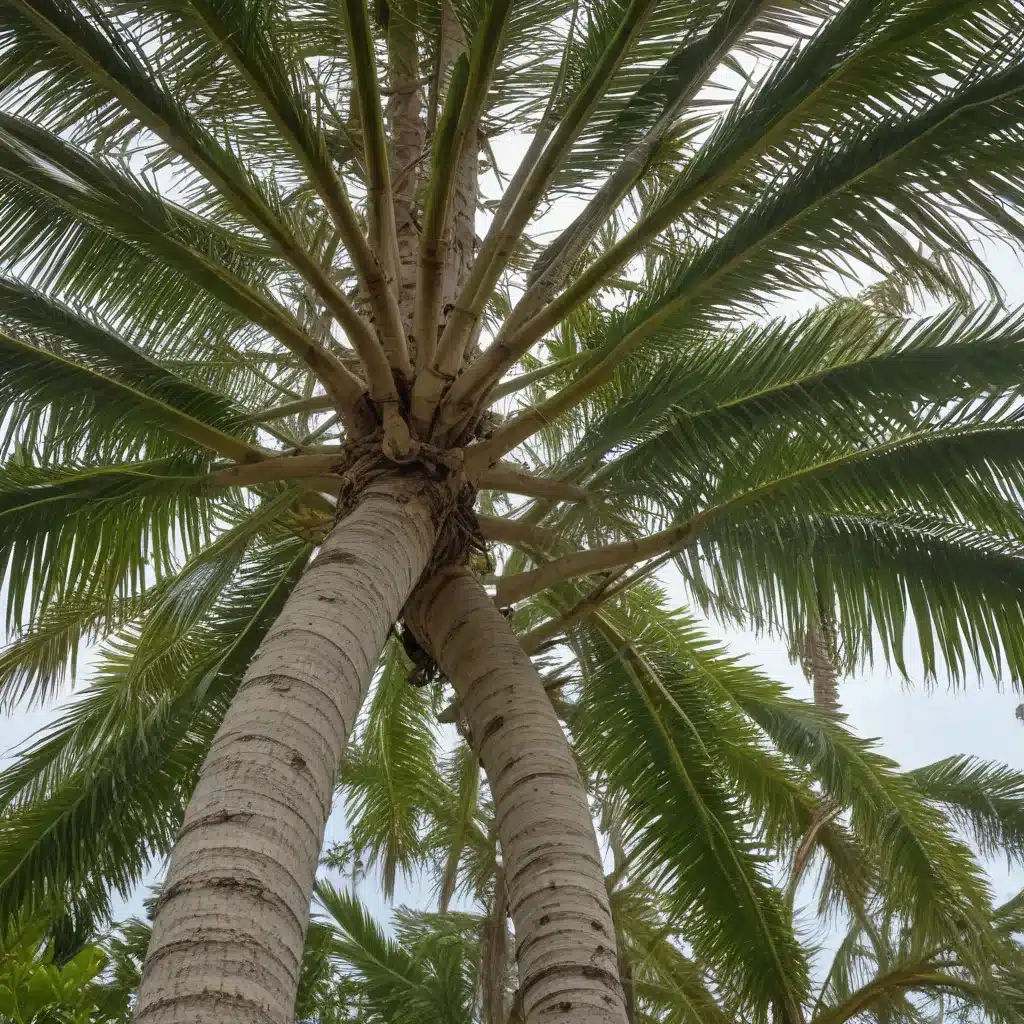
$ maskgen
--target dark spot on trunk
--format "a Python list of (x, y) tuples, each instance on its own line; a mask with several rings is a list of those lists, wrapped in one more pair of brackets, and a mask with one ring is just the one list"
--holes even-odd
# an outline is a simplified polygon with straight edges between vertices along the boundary
[(602, 934), (606, 934), (604, 926), (599, 921), (593, 920), (590, 923), (591, 928), (595, 931), (599, 932)]
[(543, 926), (550, 922), (550, 915), (542, 915), (538, 921), (538, 926)]
[(515, 766), (522, 758), (519, 756), (515, 756), (508, 761), (497, 773), (496, 779), (500, 779), (504, 774)]
[(572, 1007), (572, 1003), (569, 1001), (561, 1001), (558, 1005), (560, 1011), (567, 1013), (571, 1011)]
[(317, 564), (321, 565), (330, 564), (355, 564), (359, 559), (354, 553), (342, 550), (343, 551), (332, 551), (321, 555), (317, 560)]
[(291, 766), (298, 770), (304, 770), (306, 767), (306, 762), (298, 753), (294, 753), (290, 760)]
[(489, 721), (486, 725), (480, 742), (484, 742), (504, 726), (504, 720), (503, 716), (499, 715)]

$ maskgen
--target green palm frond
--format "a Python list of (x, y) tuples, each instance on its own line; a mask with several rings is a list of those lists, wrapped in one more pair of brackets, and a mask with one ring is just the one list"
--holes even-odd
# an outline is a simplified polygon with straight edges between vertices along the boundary
[(479, 986), (481, 934), (484, 924), (479, 915), (466, 912), (439, 914), (400, 908), (394, 914), (395, 936), (406, 948), (413, 950), (421, 963), (427, 963), (443, 992), (440, 1019), (462, 1020), (474, 1004)]
[(108, 642), (94, 682), (48, 732), (20, 755), (4, 777), (0, 802), (7, 810), (0, 824), (0, 917), (8, 922), (25, 908), (43, 908), (86, 885), (115, 891), (127, 899), (152, 857), (166, 854), (173, 843), (194, 779), (230, 699), (248, 663), (310, 557), (306, 543), (287, 536), (253, 551), (206, 615), (173, 642), (160, 644), (155, 636), (134, 630)]
[(64, 594), (101, 595), (111, 599), (129, 597), (145, 589), (149, 575), (160, 577), (176, 566), (175, 543), (188, 553), (197, 550), (210, 536), (214, 511), (202, 492), (205, 460), (189, 455), (149, 462), (98, 467), (85, 464), (52, 469), (11, 462), (0, 473), (0, 522), (5, 523), (0, 560), (8, 580), (7, 617), (11, 626), (37, 614), (47, 602)]
[(80, 652), (84, 647), (134, 618), (143, 608), (140, 600), (126, 599), (113, 605), (101, 596), (91, 598), (75, 595), (62, 601), (50, 603), (31, 626), (21, 631), (7, 643), (0, 654), (0, 698), (5, 708), (47, 703), (64, 690), (67, 681), (75, 682)]
[[(855, 137), (864, 116), (923, 106), (950, 91), (977, 66), (978, 58), (999, 49), (1002, 31), (1014, 22), (1015, 13), (1001, 3), (936, 2), (908, 8), (902, 5), (865, 0), (836, 7), (808, 39), (790, 49), (753, 87), (740, 94), (716, 126), (715, 132), (701, 147), (693, 164), (685, 169), (663, 202), (679, 214), (712, 188), (726, 182), (735, 187), (759, 177), (781, 160), (791, 160), (794, 147), (815, 146), (841, 110), (850, 112), (851, 120), (841, 127)], [(944, 73), (950, 76), (942, 82), (934, 76)]]
[(968, 848), (955, 836), (947, 818), (928, 803), (912, 781), (901, 776), (895, 763), (873, 751), (871, 744), (853, 737), (825, 711), (785, 695), (780, 687), (750, 670), (717, 673), (716, 680), (762, 729), (779, 750), (817, 777), (827, 795), (849, 811), (851, 825), (859, 839), (876, 854), (885, 898), (892, 907), (906, 913), (921, 941), (959, 942), (985, 935), (989, 904), (988, 885)]
[(898, 1008), (907, 994), (919, 1002), (941, 996), (949, 996), (955, 1004), (947, 1009), (955, 1018), (969, 1009), (983, 1012), (988, 1020), (1013, 1021), (1019, 1019), (1022, 1003), (1019, 992), (1013, 988), (1018, 978), (978, 981), (962, 977), (935, 964), (926, 961), (918, 964), (899, 963), (853, 992), (836, 1006), (822, 1007), (815, 1019), (823, 1024), (842, 1024), (868, 1011), (885, 1012), (894, 1002)]
[[(664, 891), (670, 911), (685, 921), (685, 935), (698, 958), (735, 986), (737, 998), (753, 1012), (763, 1014), (772, 1006), (786, 1016), (796, 1015), (807, 994), (808, 970), (777, 891), (770, 885), (767, 857), (746, 834), (740, 806), (703, 738), (709, 712), (673, 677), (651, 663), (605, 614), (592, 628), (582, 627), (576, 642), (587, 646), (576, 732), (579, 754), (591, 770), (601, 772), (621, 806), (622, 829), (631, 857), (631, 870)], [(757, 935), (756, 941), (743, 941), (740, 936)]]
[[(760, 630), (796, 635), (821, 600), (835, 608), (846, 668), (870, 664), (877, 649), (909, 679), (904, 653), (911, 646), (920, 653), (927, 682), (945, 671), (954, 682), (962, 681), (969, 670), (987, 669), (999, 676), (1019, 678), (1020, 551), (1017, 541), (933, 516), (915, 514), (895, 515), (795, 515), (769, 523), (752, 520), (711, 531), (694, 549), (676, 559), (697, 599), (705, 609), (727, 621), (741, 621)], [(767, 535), (772, 540), (753, 551), (750, 541)]]
[[(1019, 315), (992, 308), (967, 314), (954, 308), (936, 317), (914, 321), (882, 317), (858, 304), (844, 303), (800, 318), (733, 334), (698, 336), (685, 356), (672, 353), (627, 373), (578, 428), (551, 433), (563, 473), (603, 499), (559, 514), (559, 531), (577, 541), (637, 536), (663, 525), (690, 521), (695, 529), (681, 537), (676, 559), (696, 598), (715, 614), (766, 630), (799, 632), (816, 600), (835, 605), (850, 667), (870, 658), (875, 647), (900, 667), (913, 623), (928, 676), (944, 667), (960, 679), (969, 666), (1017, 676), (1020, 658), (1017, 636), (1019, 538), (1016, 387), (1021, 349)], [(957, 474), (942, 473), (946, 458), (962, 468)]]
[(995, 909), (995, 919), (999, 930), (1005, 934), (1011, 935), (1016, 932), (1024, 931), (1021, 926), (1024, 921), (1024, 889), (1009, 900)]
[[(573, 150), (553, 182), (550, 201), (567, 192), (585, 193), (589, 184), (603, 171), (610, 172), (630, 147), (657, 118), (660, 112), (658, 99), (680, 58), (680, 39), (690, 41), (696, 37), (714, 8), (703, 4), (686, 10), (683, 16), (674, 5), (656, 6), (648, 13), (616, 70), (587, 117), (578, 127)], [(567, 97), (581, 90), (589, 75), (613, 39), (628, 6), (618, 1), (612, 4), (592, 5), (566, 56), (567, 70), (563, 91)]]
[[(766, 192), (758, 203), (741, 214), (717, 240), (699, 250), (677, 273), (667, 275), (665, 291), (628, 318), (645, 332), (664, 329), (676, 311), (686, 307), (689, 319), (702, 309), (737, 309), (761, 296), (802, 287), (814, 289), (813, 260), (795, 254), (813, 238), (821, 268), (846, 273), (846, 257), (872, 262), (878, 267), (900, 262), (908, 247), (907, 235), (926, 245), (954, 249), (969, 258), (973, 255), (954, 219), (939, 204), (955, 187), (957, 203), (985, 215), (993, 191), (1013, 206), (1016, 186), (1013, 178), (995, 184), (992, 161), (1005, 157), (1019, 141), (1013, 133), (1000, 133), (1020, 95), (1020, 53), (994, 39), (988, 52), (962, 54), (953, 80), (945, 88), (913, 78), (894, 91), (890, 116), (879, 111), (879, 91), (872, 91), (863, 116), (846, 102), (847, 135), (825, 139), (813, 132), (800, 147), (787, 137), (784, 144), (799, 153), (803, 168)], [(704, 171), (698, 158), (677, 187), (681, 189)], [(701, 150), (703, 160), (715, 160), (715, 141)], [(883, 199), (892, 218), (889, 222), (876, 214)], [(1008, 24), (995, 21), (990, 31), (1014, 31)], [(762, 181), (772, 167), (767, 159), (757, 178)], [(1001, 217), (1000, 225), (1014, 231), (1012, 217)]]
[(432, 721), (432, 708), (425, 692), (409, 684), (410, 665), (397, 641), (392, 640), (384, 657), (383, 668), (372, 695), (365, 720), (341, 770), (339, 782), (345, 795), (346, 819), (354, 847), (368, 865), (379, 865), (382, 888), (387, 899), (392, 898), (398, 870), (405, 876), (424, 863), (427, 853), (423, 832), (425, 814), (443, 799), (437, 759), (438, 737)]
[(239, 242), (223, 230), (213, 228), (194, 215), (177, 210), (153, 190), (25, 120), (7, 115), (0, 116), (0, 174), (34, 191), (43, 198), (95, 224), (108, 233), (139, 248), (163, 264), (180, 273), (225, 304), (279, 338), (303, 337), (303, 333), (288, 311), (265, 292), (266, 270), (253, 272), (251, 256), (238, 253)]
[(295, 1021), (318, 1020), (321, 1014), (325, 1014), (335, 1007), (339, 1008), (345, 1004), (347, 995), (342, 985), (337, 984), (330, 958), (331, 930), (321, 922), (311, 921), (307, 929), (295, 1008)]
[(1024, 855), (1024, 774), (1007, 766), (964, 756), (955, 756), (913, 770), (907, 774), (927, 797), (941, 806), (960, 827), (964, 829), (985, 856), (1006, 856), (1009, 861), (1019, 863)]
[(90, 123), (107, 133), (128, 126), (136, 133), (143, 128), (157, 137), (170, 152), (190, 165), (205, 180), (206, 198), (217, 212), (255, 226), (277, 242), (287, 235), (278, 202), (266, 180), (261, 181), (249, 171), (238, 154), (220, 143), (156, 77), (153, 65), (136, 36), (118, 32), (116, 21), (92, 3), (88, 13), (62, 0), (8, 0), (6, 18), (8, 81), (26, 76), (43, 64), (65, 86), (62, 92), (35, 91), (36, 117), (60, 125)]
[[(314, 5), (286, 22), (279, 5), (236, 0), (200, 0), (184, 4), (174, 0), (148, 0), (143, 4), (121, 4), (125, 11), (144, 15), (173, 33), (177, 46), (167, 46), (155, 59), (163, 74), (173, 81), (176, 94), (197, 97), (234, 86), (234, 94), (203, 103), (203, 115), (222, 124), (226, 111), (245, 112), (241, 134), (246, 146), (246, 157), (278, 165), (290, 155), (302, 168), (330, 209), (335, 202), (340, 183), (331, 165), (328, 139), (306, 98), (318, 85), (316, 74), (301, 57), (313, 42), (312, 34), (330, 33), (332, 20), (326, 7), (319, 9)], [(343, 45), (331, 53), (332, 63), (345, 63)], [(333, 29), (338, 34), (341, 25), (335, 21)], [(189, 45), (181, 46), (183, 36)]]
[(928, 411), (954, 401), (962, 404), (1018, 384), (1024, 327), (1019, 313), (992, 307), (965, 312), (954, 308), (933, 318), (904, 320), (883, 318), (856, 303), (840, 303), (791, 320), (779, 320), (737, 332), (685, 333), (678, 338), (686, 353), (669, 348), (654, 361), (641, 364), (628, 374), (579, 440), (564, 471), (592, 475), (591, 485), (643, 493), (673, 509), (679, 502), (670, 500), (672, 485), (703, 469), (713, 471), (746, 439), (778, 431), (835, 434), (853, 441), (871, 432), (924, 422)]
[[(709, 101), (725, 111), (680, 171), (624, 236), (603, 253), (540, 317), (529, 337), (535, 338), (560, 321), (595, 287), (640, 251), (656, 252), (667, 228), (682, 238), (704, 233), (708, 225), (738, 223), (753, 210), (751, 196), (766, 196), (801, 177), (796, 171), (842, 136), (858, 141), (889, 114), (897, 124), (908, 109), (924, 108), (950, 94), (981, 67), (998, 66), (998, 60), (983, 63), (992, 54), (1005, 55), (1000, 48), (1006, 37), (1013, 37), (1017, 14), (1001, 3), (943, 2), (906, 8), (867, 0), (826, 10), (814, 38), (782, 55), (759, 80), (756, 68), (753, 79), (731, 55), (729, 70), (747, 80), (738, 91), (720, 88), (727, 98)], [(941, 226), (944, 250), (954, 243), (968, 261), (973, 260), (979, 273), (986, 274), (948, 218)], [(776, 58), (779, 42), (802, 23), (789, 11), (789, 17), (771, 19)], [(903, 255), (898, 264), (921, 262), (913, 247), (891, 230), (883, 239)], [(831, 246), (844, 244), (836, 233), (812, 247), (836, 270), (847, 270), (841, 259), (830, 259)], [(911, 224), (911, 231), (937, 224), (931, 209)], [(855, 259), (877, 261), (878, 251), (862, 247)], [(730, 260), (741, 265), (750, 250), (732, 253)], [(762, 56), (773, 49), (762, 34), (759, 44)], [(815, 289), (821, 281), (807, 275), (802, 281)], [(796, 279), (789, 274), (782, 287), (791, 287)], [(875, 217), (874, 234), (885, 225)], [(748, 270), (760, 273), (767, 263)], [(665, 285), (666, 269), (657, 272)]]
[(152, 455), (156, 428), (219, 454), (244, 461), (261, 453), (253, 443), (254, 432), (243, 411), (218, 393), (181, 377), (117, 335), (105, 330), (44, 295), (10, 280), (0, 282), (0, 317), (26, 332), (23, 337), (0, 332), (0, 350), (3, 354), (2, 393), (6, 401), (17, 410), (17, 424), (9, 427), (5, 451), (10, 451), (13, 438), (23, 447), (40, 449), (58, 459), (66, 454), (59, 442), (74, 438), (69, 454), (82, 449), (85, 438), (109, 424), (123, 445), (143, 436)]
[(470, 863), (468, 890), (478, 895), (484, 887), (478, 864), (493, 862), (494, 838), (489, 837), (482, 821), (479, 803), (481, 768), (476, 754), (468, 744), (463, 744), (448, 758), (444, 768), (446, 788), (439, 803), (431, 809), (430, 826), (425, 840), (428, 847), (435, 851), (441, 865), (438, 903), (441, 913), (446, 912), (459, 886), (460, 868), (465, 860)]
[(1018, 1021), (1021, 1006), (1019, 990), (1014, 989), (1020, 978), (1021, 947), (1011, 940), (987, 951), (985, 959), (977, 965), (969, 964), (943, 947), (923, 948), (916, 944), (901, 921), (883, 908), (868, 916), (860, 915), (849, 927), (831, 961), (813, 1009), (812, 1019), (833, 1022), (861, 1017), (912, 1022), (931, 1019), (936, 1015), (964, 1022), (975, 1019)]
[(452, 984), (452, 970), (463, 973), (472, 961), (459, 948), (448, 945), (440, 949), (440, 956), (418, 955), (387, 936), (359, 900), (348, 892), (338, 890), (325, 881), (319, 881), (315, 889), (316, 898), (334, 932), (331, 954), (344, 970), (358, 977), (362, 998), (375, 1015), (398, 1024), (470, 1024), (472, 988), (464, 984)]
[(19, 277), (59, 298), (96, 310), (97, 315), (135, 339), (158, 340), (165, 354), (175, 357), (195, 358), (197, 354), (237, 363), (242, 359), (234, 346), (248, 347), (264, 336), (243, 314), (229, 308), (201, 285), (155, 259), (129, 242), (114, 235), (35, 188), (0, 174), (0, 236), (4, 244), (4, 275)]
[[(975, 258), (960, 223), (950, 212), (953, 199), (969, 213), (991, 218), (1014, 237), (1021, 233), (1012, 213), (1002, 213), (990, 197), (995, 192), (1012, 210), (1019, 201), (1017, 178), (1004, 174), (1021, 142), (1015, 133), (1002, 130), (1015, 119), (1024, 79), (1019, 53), (1000, 45), (979, 65), (964, 64), (962, 79), (936, 96), (914, 101), (912, 117), (900, 106), (890, 115), (850, 116), (851, 140), (836, 139), (831, 133), (794, 154), (800, 169), (780, 177), (771, 166), (759, 179), (757, 203), (728, 218), (716, 237), (685, 256), (673, 256), (655, 271), (647, 293), (618, 317), (599, 355), (574, 385), (545, 402), (528, 421), (509, 427), (496, 443), (512, 444), (579, 402), (589, 391), (608, 380), (624, 357), (682, 324), (711, 324), (755, 316), (766, 304), (799, 291), (816, 291), (824, 273), (849, 278), (856, 260), (881, 271), (919, 257), (912, 241)], [(559, 316), (554, 307), (537, 317), (540, 328), (523, 328), (528, 340)], [(733, 203), (729, 196), (718, 198), (728, 210)], [(703, 211), (713, 221), (716, 207)]]
[(102, 1010), (116, 1021), (128, 1019), (134, 994), (137, 988), (145, 955), (151, 936), (151, 926), (147, 921), (134, 918), (119, 924), (115, 933), (110, 936), (102, 946), (110, 959), (107, 977), (97, 1000)]
[(639, 1006), (667, 1024), (723, 1024), (736, 1018), (721, 1005), (722, 994), (712, 990), (706, 972), (680, 949), (672, 934), (672, 929), (659, 919), (657, 895), (636, 885), (612, 893), (613, 914), (622, 955), (634, 966), (632, 983)]
[[(726, 778), (736, 813), (744, 808), (755, 813), (747, 831), (757, 838), (768, 828), (770, 850), (794, 850), (811, 822), (818, 802), (824, 795), (842, 809), (843, 819), (820, 833), (819, 844), (825, 854), (826, 875), (822, 896), (828, 906), (843, 895), (846, 909), (862, 906), (870, 885), (879, 884), (893, 907), (908, 914), (923, 941), (985, 934), (989, 895), (986, 884), (967, 847), (956, 836), (947, 815), (934, 807), (912, 778), (901, 775), (896, 764), (875, 752), (871, 744), (853, 737), (830, 714), (789, 696), (780, 685), (731, 658), (683, 614), (658, 611), (656, 604), (635, 608), (633, 622), (607, 607), (601, 616), (616, 622), (618, 641), (609, 641), (602, 659), (588, 649), (598, 625), (574, 627), (571, 637), (586, 658), (582, 701), (572, 722), (581, 751), (613, 764), (611, 736), (623, 729), (624, 711), (589, 707), (587, 672), (609, 673), (624, 659), (643, 654), (635, 671), (645, 668), (662, 693), (668, 722), (681, 715), (698, 724), (699, 746), (678, 747), (684, 764), (698, 752)], [(600, 699), (618, 703), (630, 698), (629, 675), (622, 675), (615, 689)], [(651, 756), (634, 737), (631, 756), (649, 765)], [(691, 817), (672, 816), (673, 842), (679, 842), (678, 823)], [(771, 742), (774, 755), (759, 748), (764, 738)], [(667, 838), (651, 850), (671, 850)], [(624, 759), (626, 753), (615, 747), (615, 758)], [(868, 882), (871, 875), (885, 882)]]

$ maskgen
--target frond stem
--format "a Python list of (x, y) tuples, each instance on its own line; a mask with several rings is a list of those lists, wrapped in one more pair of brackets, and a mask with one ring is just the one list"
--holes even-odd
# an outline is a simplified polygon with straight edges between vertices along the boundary
[(475, 328), (483, 309), (501, 274), (524, 228), (540, 203), (552, 176), (565, 159), (586, 123), (588, 116), (606, 90), (654, 5), (654, 0), (631, 0), (617, 29), (580, 90), (572, 100), (534, 165), (526, 176), (519, 193), (511, 198), (507, 215), (500, 222), (496, 217), (484, 240), (473, 268), (460, 293), (438, 344), (436, 365), (459, 365), (465, 347)]

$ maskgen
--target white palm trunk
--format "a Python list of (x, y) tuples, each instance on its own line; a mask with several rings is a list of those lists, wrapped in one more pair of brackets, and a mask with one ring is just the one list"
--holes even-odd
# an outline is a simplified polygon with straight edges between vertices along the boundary
[(618, 976), (615, 934), (602, 863), (586, 793), (568, 743), (541, 680), (505, 618), (468, 569), (448, 569), (433, 576), (417, 589), (406, 610), (406, 621), (453, 684), (471, 732), (473, 742), (488, 777), (495, 804), (511, 915), (515, 926), (520, 1001), (527, 1024), (624, 1024), (626, 1017)]
[(244, 678), (211, 747), (176, 843), (156, 917), (135, 1011), (136, 1020), (148, 1024), (282, 1024), (292, 1020), (313, 885), (333, 792), (335, 773), (390, 628), (430, 557), (435, 536), (432, 508), (424, 481), (383, 480), (371, 485), (354, 511), (334, 528), (267, 635)]

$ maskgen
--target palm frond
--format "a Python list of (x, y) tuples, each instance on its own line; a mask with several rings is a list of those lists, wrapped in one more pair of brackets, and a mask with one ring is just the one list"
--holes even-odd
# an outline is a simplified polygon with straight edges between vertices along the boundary
[(92, 408), (83, 429), (74, 432), (80, 440), (86, 427), (100, 420), (99, 413), (117, 403), (126, 414), (133, 405), (152, 430), (154, 419), (170, 432), (224, 456), (241, 460), (261, 455), (254, 443), (254, 431), (244, 412), (219, 393), (188, 380), (154, 360), (126, 340), (92, 322), (48, 296), (10, 279), (0, 281), (0, 319), (26, 335), (26, 340), (0, 333), (0, 345), (4, 345), (4, 398), (9, 407), (17, 404), (18, 436), (21, 444), (33, 448), (45, 399), (59, 393), (61, 401), (45, 403), (49, 433), (54, 434), (53, 417), (61, 415), (51, 407), (69, 405), (70, 389), (79, 401), (92, 390), (102, 402), (102, 409)]
[(944, 809), (955, 823), (965, 830), (984, 856), (1006, 856), (1008, 861), (1019, 863), (1024, 855), (1024, 774), (1007, 766), (966, 756), (954, 756), (907, 772), (909, 776), (925, 795)]
[(309, 548), (302, 541), (288, 537), (255, 550), (213, 607), (188, 634), (136, 665), (140, 636), (133, 631), (108, 645), (95, 682), (50, 730), (20, 755), (5, 777), (0, 801), (7, 811), (0, 824), (0, 917), (8, 922), (27, 909), (44, 908), (85, 886), (115, 891), (127, 899), (152, 857), (169, 853), (198, 770), (242, 673), (308, 560)]
[[(623, 835), (631, 855), (631, 870), (665, 891), (670, 910), (685, 921), (685, 936), (698, 958), (735, 988), (738, 999), (754, 1013), (766, 1014), (770, 1006), (790, 1017), (805, 1000), (808, 983), (807, 968), (779, 894), (770, 884), (767, 857), (745, 833), (741, 808), (703, 739), (703, 723), (709, 717), (677, 677), (667, 677), (642, 656), (626, 635), (603, 613), (594, 627), (579, 630), (588, 640), (576, 730), (579, 753), (589, 768), (604, 775), (621, 805)], [(756, 942), (741, 942), (740, 935), (758, 935)]]
[(250, 172), (237, 153), (220, 143), (157, 78), (138, 37), (117, 31), (117, 23), (96, 4), (89, 4), (88, 13), (63, 0), (8, 0), (7, 48), (8, 80), (27, 74), (29, 52), (36, 68), (41, 61), (66, 86), (65, 94), (36, 93), (36, 118), (44, 119), (47, 113), (59, 124), (86, 120), (88, 113), (111, 115), (120, 107), (118, 120), (136, 123), (156, 136), (174, 154), (185, 161), (214, 189), (219, 202), (243, 222), (254, 226), (290, 258), (303, 262), (302, 248), (297, 247), (277, 199), (267, 185)]
[[(659, 356), (625, 372), (614, 393), (589, 424), (564, 466), (566, 472), (594, 474), (592, 484), (645, 492), (671, 509), (678, 505), (667, 497), (680, 478), (686, 451), (692, 451), (691, 475), (706, 466), (714, 467), (750, 437), (776, 432), (815, 432), (854, 440), (888, 428), (922, 422), (930, 409), (1014, 389), (1019, 380), (1024, 324), (1019, 311), (1007, 312), (996, 306), (965, 311), (955, 307), (933, 318), (885, 319), (853, 302), (836, 304), (789, 321), (782, 319), (736, 332), (700, 333), (686, 330)], [(597, 337), (606, 325), (594, 324)]]
[(449, 758), (445, 768), (447, 790), (440, 805), (432, 809), (430, 830), (426, 838), (427, 845), (437, 852), (442, 863), (438, 902), (439, 912), (446, 913), (457, 890), (461, 864), (468, 847), (493, 853), (494, 843), (481, 827), (478, 803), (480, 784), (480, 766), (477, 756), (468, 744), (462, 744)]
[(163, 575), (176, 565), (175, 543), (194, 551), (210, 534), (214, 512), (202, 491), (203, 460), (190, 455), (171, 459), (106, 467), (82, 466), (51, 469), (10, 462), (0, 473), (0, 521), (7, 523), (0, 549), (0, 562), (8, 584), (7, 617), (13, 627), (27, 614), (32, 616), (51, 599), (66, 593), (103, 595), (109, 599), (130, 596), (146, 588), (148, 574)]
[(27, 187), (121, 239), (142, 248), (153, 257), (181, 273), (286, 344), (304, 348), (317, 348), (285, 309), (266, 293), (258, 276), (255, 280), (245, 258), (238, 255), (239, 242), (226, 232), (210, 226), (195, 215), (177, 210), (156, 192), (26, 120), (5, 114), (0, 115), (0, 173)]
[(441, 784), (437, 762), (437, 737), (432, 721), (432, 709), (424, 691), (409, 684), (410, 666), (398, 642), (393, 640), (387, 649), (364, 722), (342, 768), (339, 781), (345, 795), (346, 819), (353, 845), (368, 865), (379, 865), (382, 888), (386, 898), (392, 898), (398, 870), (408, 877), (414, 868), (423, 865), (427, 853), (422, 829), (426, 812), (441, 800)]
[(47, 703), (64, 690), (68, 678), (74, 684), (81, 649), (134, 618), (143, 607), (143, 601), (129, 599), (118, 602), (113, 606), (101, 597), (90, 598), (75, 595), (62, 601), (50, 603), (29, 627), (21, 631), (7, 643), (0, 654), (0, 700), (5, 709)]
[(465, 1024), (469, 1017), (469, 1007), (460, 1000), (467, 993), (450, 990), (445, 977), (436, 973), (436, 965), (427, 957), (417, 957), (413, 952), (386, 935), (361, 902), (352, 894), (335, 888), (325, 881), (318, 881), (315, 890), (316, 898), (335, 933), (331, 949), (332, 957), (359, 978), (361, 992), (367, 1006), (379, 1017), (402, 1024), (424, 1024), (435, 1021), (439, 1024)]
[(826, 794), (849, 811), (851, 824), (860, 840), (876, 853), (886, 899), (891, 906), (905, 912), (921, 941), (961, 944), (986, 933), (989, 910), (988, 887), (968, 848), (954, 834), (946, 817), (927, 802), (912, 781), (901, 776), (895, 763), (873, 751), (871, 744), (853, 737), (827, 712), (785, 695), (780, 687), (747, 669), (719, 673), (715, 679), (763, 730), (777, 748), (818, 778)]
[(0, 174), (0, 237), (4, 243), (5, 272), (77, 305), (96, 310), (98, 315), (137, 342), (141, 340), (171, 358), (238, 360), (232, 345), (249, 347), (266, 338), (242, 312), (229, 308), (203, 287), (122, 239), (115, 236), (34, 187)]
[(723, 994), (713, 991), (706, 972), (680, 949), (671, 933), (673, 929), (658, 918), (656, 894), (635, 885), (612, 893), (613, 914), (623, 955), (633, 966), (633, 986), (640, 1005), (666, 1024), (725, 1024), (734, 1017), (721, 1004)]
[(823, 272), (851, 278), (850, 266), (859, 259), (880, 270), (914, 256), (907, 235), (925, 245), (955, 251), (970, 260), (974, 254), (957, 220), (947, 212), (952, 198), (968, 212), (993, 218), (1014, 237), (1021, 232), (1012, 216), (995, 213), (990, 197), (994, 190), (1012, 209), (1021, 183), (1004, 172), (1021, 139), (1004, 131), (1024, 93), (1024, 65), (1012, 51), (969, 70), (967, 76), (947, 93), (919, 103), (914, 116), (906, 117), (903, 110), (880, 119), (874, 111), (867, 131), (859, 131), (847, 147), (830, 137), (801, 154), (802, 169), (763, 191), (757, 204), (746, 209), (715, 238), (681, 259), (672, 260), (656, 276), (649, 293), (618, 319), (600, 353), (576, 382), (544, 403), (531, 417), (504, 428), (501, 443), (505, 450), (578, 403), (592, 390), (608, 380), (624, 357), (680, 323), (714, 322), (756, 315), (768, 302), (801, 289), (815, 292)]
[[(940, 517), (912, 513), (901, 515), (794, 515), (769, 523), (757, 519), (709, 533), (696, 549), (676, 559), (695, 596), (705, 609), (725, 621), (741, 621), (758, 630), (796, 635), (820, 601), (835, 609), (845, 669), (872, 663), (877, 650), (907, 678), (913, 678), (906, 659), (907, 648), (919, 651), (926, 683), (945, 672), (954, 683), (962, 682), (970, 671), (989, 670), (999, 677), (1019, 678), (1020, 555), (1018, 541)], [(772, 537), (756, 554), (747, 545), (753, 537)]]

